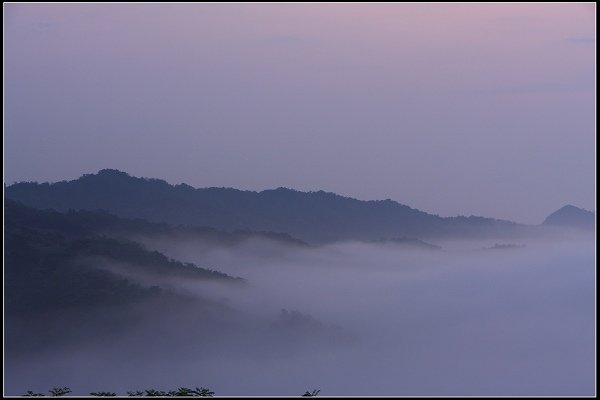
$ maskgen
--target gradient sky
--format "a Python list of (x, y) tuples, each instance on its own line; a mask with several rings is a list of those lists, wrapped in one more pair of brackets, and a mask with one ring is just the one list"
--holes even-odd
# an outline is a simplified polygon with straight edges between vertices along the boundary
[(136, 176), (154, 177), (198, 187), (224, 186), (255, 190), (284, 186), (302, 190), (325, 190), (362, 199), (392, 199), (437, 215), (482, 215), (535, 224), (566, 203), (595, 211), (595, 3), (503, 4), (4, 4), (4, 179), (7, 184), (22, 180), (51, 181), (71, 179), (106, 168), (118, 168)]

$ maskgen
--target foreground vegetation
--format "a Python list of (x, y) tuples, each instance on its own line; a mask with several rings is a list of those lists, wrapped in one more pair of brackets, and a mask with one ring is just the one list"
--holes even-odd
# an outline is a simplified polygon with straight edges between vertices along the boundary
[[(202, 387), (193, 389), (183, 387), (176, 390), (167, 391), (163, 391), (152, 389), (141, 391), (131, 391), (127, 392), (127, 396), (139, 396), (162, 397), (212, 397), (215, 393), (207, 388)], [(58, 388), (56, 387), (49, 390), (50, 396), (65, 396), (72, 392), (69, 387)], [(90, 393), (91, 396), (102, 397), (112, 397), (118, 395), (114, 392), (103, 392), (94, 392)], [(312, 392), (306, 391), (301, 397), (310, 397), (317, 396), (321, 390), (314, 390)], [(36, 393), (28, 390), (24, 397), (31, 397), (46, 396), (42, 393)]]
[[(163, 391), (152, 389), (141, 391), (133, 391), (127, 392), (127, 396), (150, 396), (155, 397), (159, 396), (163, 397), (166, 396), (189, 397), (212, 397), (215, 393), (204, 387), (192, 389), (182, 387), (175, 390), (167, 391)], [(50, 396), (65, 396), (72, 392), (69, 387), (58, 388), (49, 389)], [(94, 392), (90, 393), (91, 396), (104, 397), (118, 396), (115, 392), (108, 392), (102, 391), (100, 392)], [(30, 397), (33, 396), (46, 396), (42, 393), (35, 393), (32, 391), (28, 391), (24, 396)]]

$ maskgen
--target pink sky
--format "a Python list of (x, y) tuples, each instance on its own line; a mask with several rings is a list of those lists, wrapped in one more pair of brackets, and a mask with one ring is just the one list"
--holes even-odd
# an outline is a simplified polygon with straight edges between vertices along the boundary
[(536, 224), (565, 203), (595, 210), (595, 3), (429, 4), (330, 4), (4, 4), (5, 64), (5, 183), (23, 180), (51, 181), (69, 179), (104, 168), (119, 168), (134, 175), (164, 178), (173, 183), (185, 182), (194, 186), (226, 186), (256, 190), (284, 186), (304, 190), (325, 190), (363, 199), (392, 199), (438, 215), (476, 214)]

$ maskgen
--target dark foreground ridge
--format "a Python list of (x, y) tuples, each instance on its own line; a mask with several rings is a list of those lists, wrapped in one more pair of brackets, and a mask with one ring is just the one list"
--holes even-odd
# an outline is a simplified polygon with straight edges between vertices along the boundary
[(78, 213), (62, 214), (53, 210), (38, 210), (7, 200), (5, 204), (5, 250), (4, 267), (5, 311), (7, 316), (39, 314), (57, 310), (106, 305), (118, 305), (155, 297), (164, 292), (160, 285), (143, 284), (134, 278), (142, 274), (149, 280), (159, 281), (171, 278), (182, 278), (196, 280), (208, 280), (226, 283), (243, 283), (244, 279), (232, 277), (224, 273), (171, 259), (156, 251), (151, 251), (135, 241), (107, 236), (99, 231), (99, 224), (90, 223), (90, 213)]

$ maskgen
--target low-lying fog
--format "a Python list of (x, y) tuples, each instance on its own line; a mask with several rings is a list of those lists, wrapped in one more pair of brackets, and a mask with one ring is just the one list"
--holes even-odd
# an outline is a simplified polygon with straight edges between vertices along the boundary
[(319, 388), (322, 395), (587, 395), (595, 394), (595, 242), (591, 239), (547, 242), (527, 242), (525, 247), (491, 248), (495, 242), (441, 243), (443, 250), (417, 250), (391, 244), (344, 243), (315, 248), (279, 246), (267, 241), (251, 240), (236, 247), (210, 247), (192, 242), (147, 241), (147, 245), (172, 257), (248, 279), (245, 287), (200, 283), (178, 282), (178, 289), (226, 304), (232, 311), (223, 310), (225, 318), (203, 317), (202, 310), (172, 307), (167, 310), (155, 305), (143, 312), (145, 324), (117, 334), (97, 333), (102, 337), (77, 341), (67, 346), (8, 359), (5, 371), (6, 394), (22, 394), (29, 390), (44, 392), (55, 386), (69, 386), (76, 395), (97, 391), (113, 391), (121, 394), (133, 390), (204, 386), (221, 395), (296, 395)]

